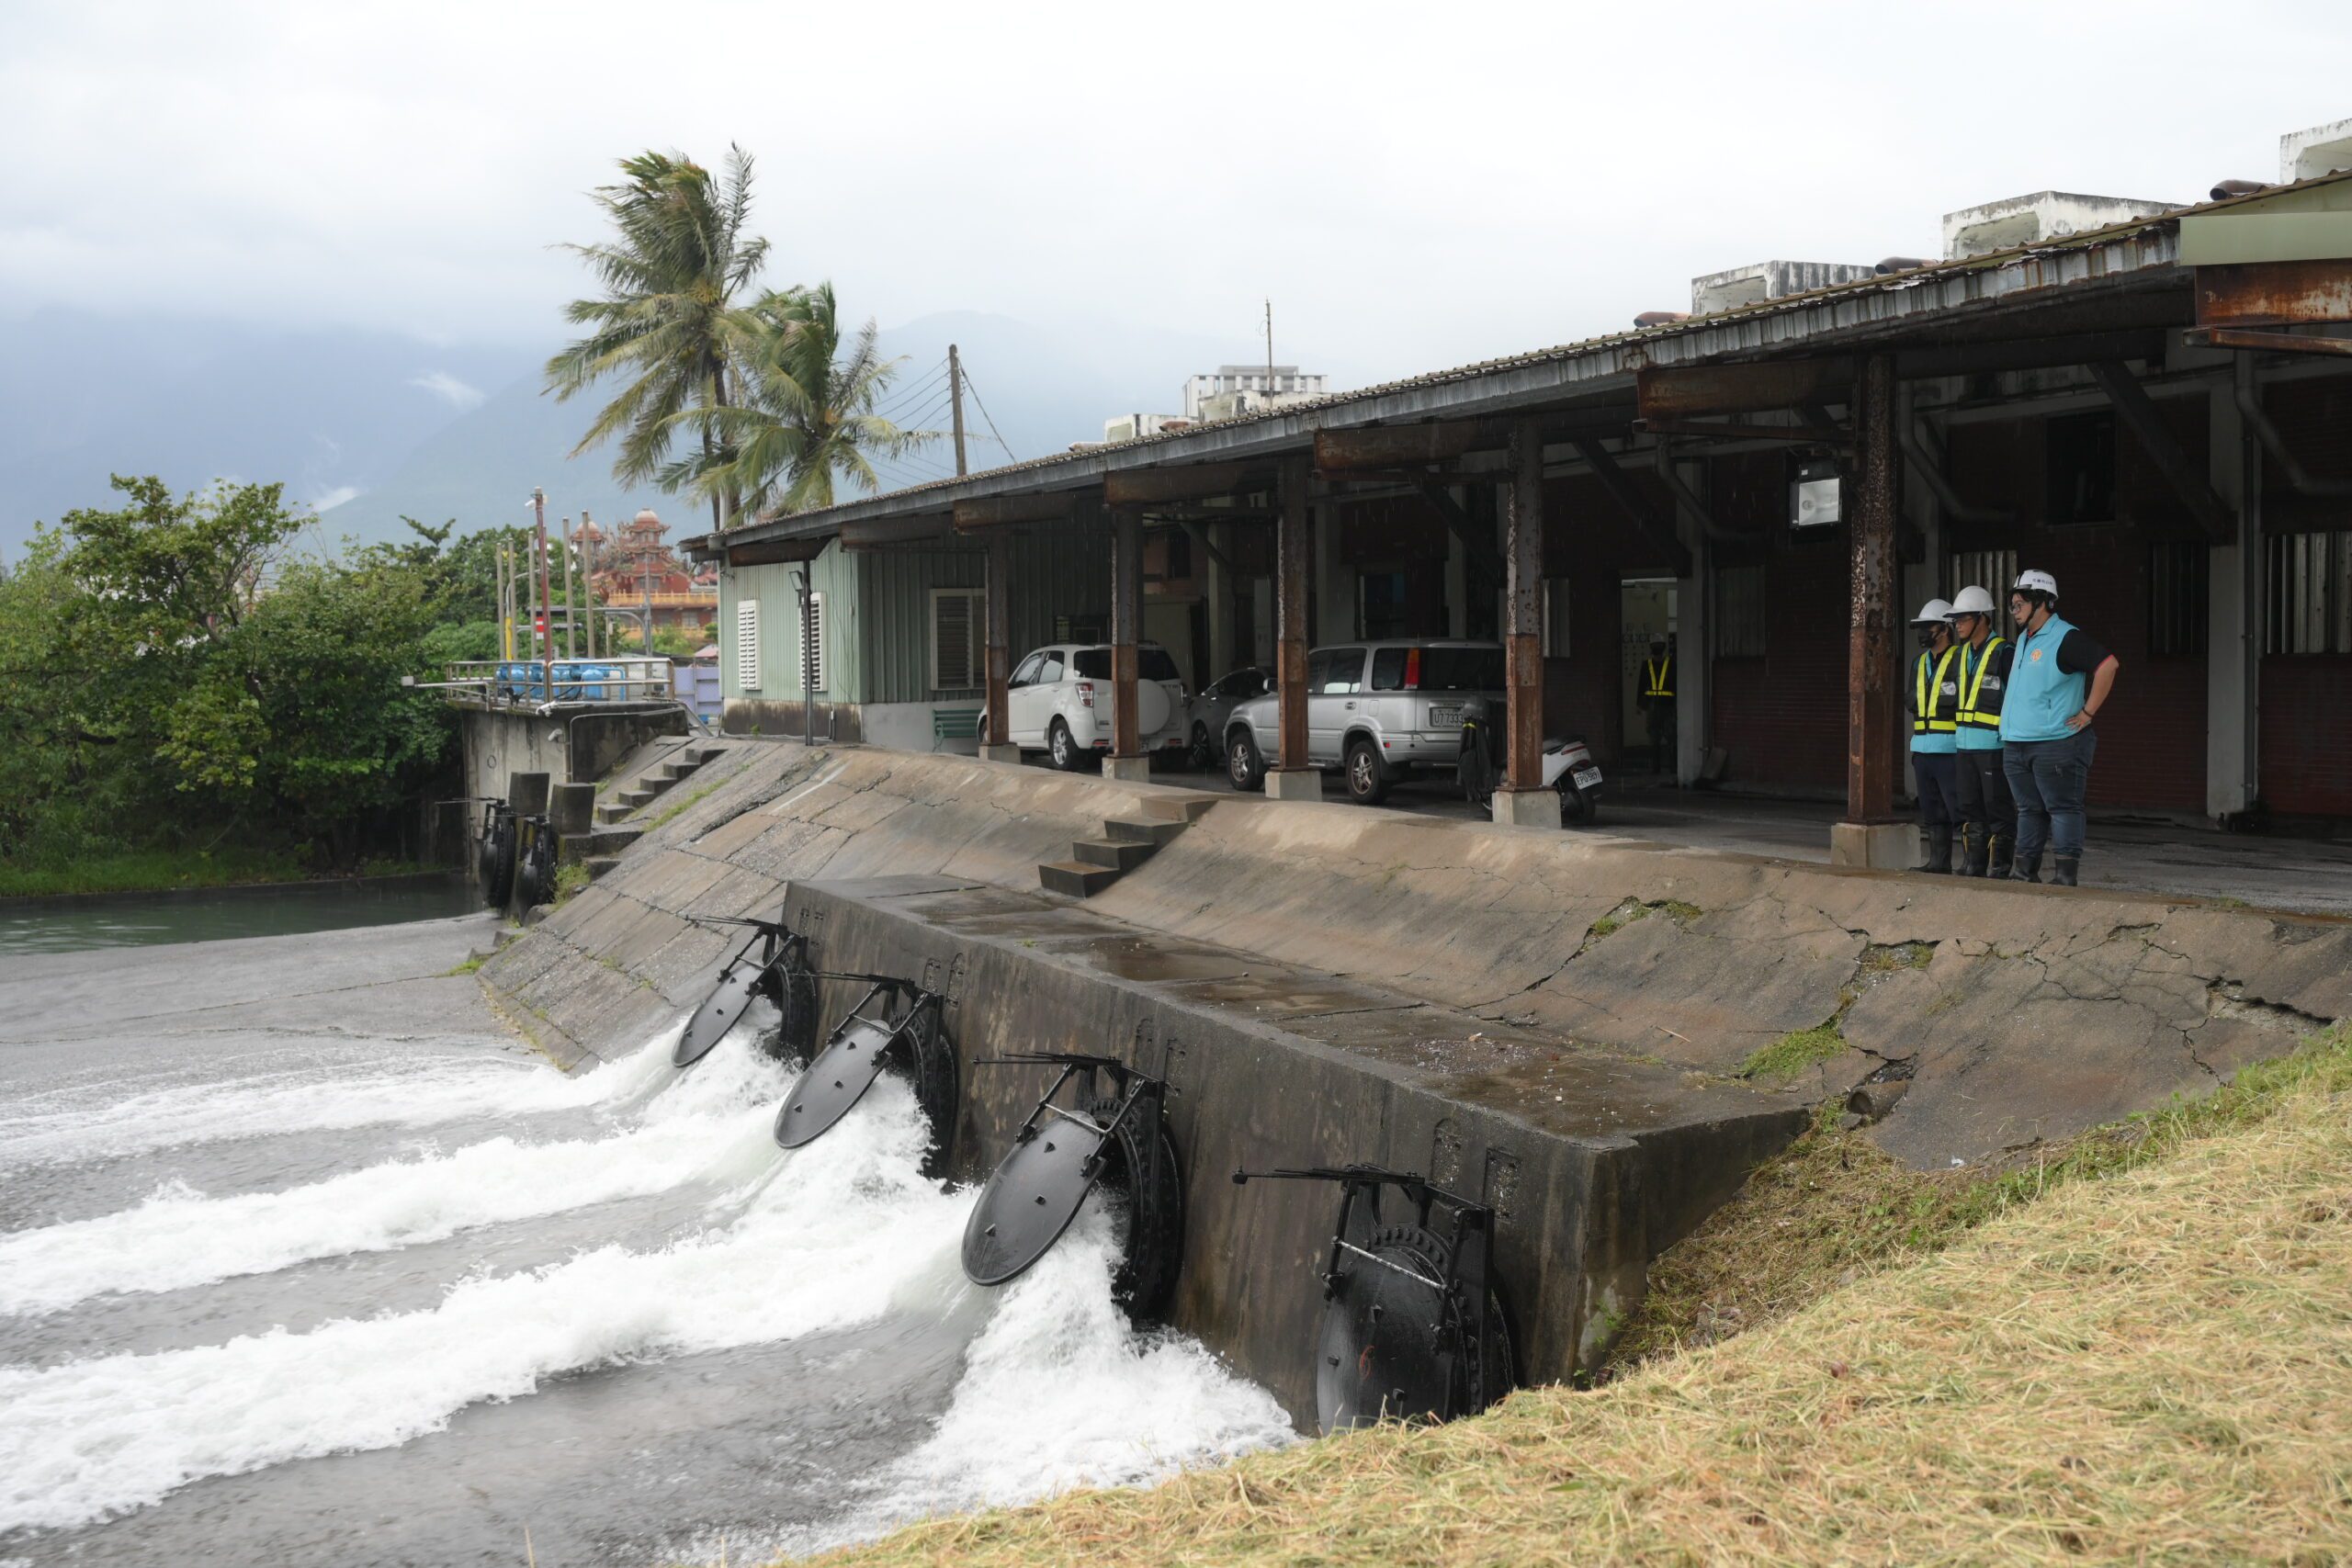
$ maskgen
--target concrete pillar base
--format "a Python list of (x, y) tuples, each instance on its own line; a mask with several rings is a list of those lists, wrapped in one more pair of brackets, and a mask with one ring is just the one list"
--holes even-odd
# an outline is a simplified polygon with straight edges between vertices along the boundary
[(1840, 822), (1832, 826), (1831, 865), (1889, 870), (1910, 870), (1917, 863), (1920, 853), (1917, 828), (1912, 823), (1872, 824)]
[(1515, 790), (1498, 788), (1493, 795), (1491, 807), (1492, 819), (1496, 824), (1557, 829), (1563, 825), (1559, 793), (1554, 788), (1539, 787), (1534, 789)]
[(1313, 768), (1270, 770), (1264, 779), (1264, 793), (1268, 798), (1279, 800), (1319, 800), (1324, 796), (1323, 779), (1320, 771)]
[(595, 784), (589, 783), (554, 784), (548, 809), (552, 828), (560, 836), (571, 837), (588, 834), (594, 828)]
[(978, 750), (978, 756), (982, 761), (1017, 764), (1022, 761), (1021, 749), (1016, 745), (1007, 743), (1003, 744), (982, 744)]
[(1151, 761), (1148, 755), (1122, 756), (1107, 755), (1102, 759), (1102, 771), (1104, 778), (1126, 782), (1149, 782), (1151, 775)]

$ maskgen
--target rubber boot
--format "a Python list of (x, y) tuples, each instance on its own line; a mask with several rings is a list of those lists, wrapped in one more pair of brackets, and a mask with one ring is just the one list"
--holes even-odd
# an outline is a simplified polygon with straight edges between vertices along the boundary
[(1963, 825), (1961, 833), (1962, 863), (1958, 874), (1965, 877), (1981, 878), (1987, 874), (1989, 839), (1973, 825)]
[(2054, 856), (2052, 874), (2050, 881), (2052, 886), (2078, 886), (2078, 871), (2080, 856), (2059, 853)]
[(2007, 879), (2011, 876), (2013, 867), (2014, 836), (1996, 831), (1990, 839), (1990, 862), (1988, 876), (1994, 879)]
[(2022, 882), (2037, 884), (2041, 883), (2040, 869), (2041, 857), (2040, 852), (2018, 857), (2015, 860), (2010, 874), (2011, 879)]
[(1928, 828), (1928, 846), (1925, 859), (1915, 870), (1921, 873), (1935, 874), (1949, 874), (1951, 871), (1953, 839), (1952, 829), (1948, 825)]

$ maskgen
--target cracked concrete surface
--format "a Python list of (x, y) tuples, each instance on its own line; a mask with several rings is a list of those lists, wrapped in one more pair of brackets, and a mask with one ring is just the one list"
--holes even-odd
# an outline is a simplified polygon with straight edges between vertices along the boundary
[[(2147, 896), (1879, 874), (1323, 804), (1227, 796), (1182, 836), (1086, 906), (1131, 926), (1261, 954), (1511, 1025), (1535, 1027), (1721, 1077), (1781, 1036), (1836, 1021), (1849, 1049), (1780, 1090), (1808, 1101), (1839, 1096), (1890, 1061), (1911, 1066), (1914, 1084), (1870, 1135), (1923, 1168), (1979, 1161), (2210, 1088), (2245, 1063), (2286, 1052), (2301, 1033), (2352, 1013), (2352, 924)], [(924, 873), (1034, 892), (1036, 868), (1159, 787), (876, 749), (737, 744), (705, 772), (718, 787), (630, 850), (620, 865), (485, 968), (486, 977), (523, 998), (550, 1048), (570, 1055), (624, 1052), (693, 1003), (735, 938), (684, 918), (775, 908), (791, 880)], [(1654, 911), (1595, 938), (1596, 925), (1631, 900)], [(1924, 948), (1925, 965), (1886, 964), (1872, 953)], [(592, 986), (592, 1003), (564, 998), (566, 984)]]

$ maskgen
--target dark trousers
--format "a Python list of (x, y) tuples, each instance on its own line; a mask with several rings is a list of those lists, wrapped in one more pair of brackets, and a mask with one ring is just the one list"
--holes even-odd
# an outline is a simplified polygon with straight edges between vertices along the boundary
[(1671, 701), (1653, 702), (1645, 711), (1652, 756), (1653, 772), (1663, 774), (1674, 772), (1677, 764), (1679, 732), (1676, 709)]
[(1956, 752), (1960, 821), (1973, 829), (1981, 840), (2014, 840), (2016, 809), (2006, 777), (2003, 750), (1991, 749)]
[(1911, 759), (1915, 773), (1921, 825), (1928, 829), (1950, 829), (1961, 820), (1955, 753), (1914, 753)]
[(2018, 810), (2017, 855), (2019, 861), (2032, 863), (2047, 845), (2058, 856), (2079, 857), (2086, 839), (2085, 799), (2088, 775), (2096, 749), (2096, 728), (2087, 726), (2065, 739), (2004, 744), (2004, 773)]

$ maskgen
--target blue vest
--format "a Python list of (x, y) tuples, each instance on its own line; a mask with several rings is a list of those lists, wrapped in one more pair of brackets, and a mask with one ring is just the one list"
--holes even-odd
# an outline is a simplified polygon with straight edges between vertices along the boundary
[(2020, 633), (2013, 644), (2015, 649), (2002, 710), (2000, 732), (2003, 742), (2038, 742), (2069, 738), (2073, 733), (2064, 721), (2083, 709), (2087, 683), (2087, 674), (2061, 672), (2057, 660), (2059, 649), (2071, 625), (2053, 615), (2038, 632)]
[(1961, 691), (1951, 674), (1957, 649), (1949, 646), (1940, 656), (1924, 649), (1917, 657), (1913, 674), (1911, 751), (1915, 754), (1951, 754), (1956, 750), (1956, 718)]

